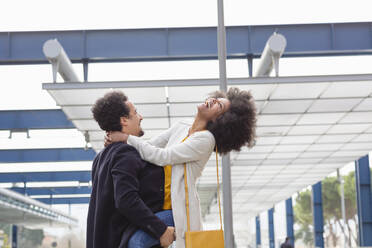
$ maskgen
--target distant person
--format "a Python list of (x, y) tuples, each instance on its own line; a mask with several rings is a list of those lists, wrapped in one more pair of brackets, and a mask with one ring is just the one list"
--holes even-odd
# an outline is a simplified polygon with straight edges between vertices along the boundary
[(290, 242), (290, 238), (288, 237), (286, 237), (285, 242), (281, 244), (280, 248), (293, 248), (292, 244)]

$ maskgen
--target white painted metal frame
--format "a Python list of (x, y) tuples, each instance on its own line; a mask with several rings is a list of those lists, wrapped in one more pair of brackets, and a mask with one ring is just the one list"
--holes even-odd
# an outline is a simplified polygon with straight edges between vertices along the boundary
[(71, 226), (75, 226), (78, 224), (78, 220), (57, 210), (53, 209), (49, 206), (40, 202), (24, 196), (13, 191), (2, 188), (0, 188), (0, 208), (2, 213), (1, 217), (1, 221), (5, 223), (15, 224), (19, 223), (28, 226), (41, 226), (47, 224), (53, 224), (53, 226), (59, 226), (64, 225)]
[[(228, 80), (230, 86), (236, 86), (243, 89), (251, 90), (259, 110), (256, 146), (251, 149), (243, 148), (240, 153), (231, 153), (232, 196), (234, 213), (242, 213), (253, 216), (271, 207), (276, 203), (287, 198), (296, 192), (320, 180), (337, 169), (369, 152), (372, 148), (372, 74), (362, 74), (358, 75), (340, 75), (264, 78), (237, 78)], [(96, 99), (111, 90), (123, 90), (135, 104), (144, 117), (143, 125), (147, 138), (158, 134), (180, 119), (191, 119), (196, 112), (196, 104), (202, 102), (207, 93), (218, 89), (218, 79), (196, 79), (194, 80), (176, 80), (158, 81), (67, 83), (57, 84), (53, 83), (43, 84), (43, 88), (48, 91), (80, 131), (88, 131), (93, 149), (100, 150), (103, 146), (103, 134), (91, 117), (90, 108)], [(213, 207), (215, 188), (214, 160), (213, 155), (198, 183), (204, 213), (214, 214), (217, 209)], [(164, 88), (168, 87), (168, 102)], [(168, 103), (170, 108), (170, 114), (165, 110)]]

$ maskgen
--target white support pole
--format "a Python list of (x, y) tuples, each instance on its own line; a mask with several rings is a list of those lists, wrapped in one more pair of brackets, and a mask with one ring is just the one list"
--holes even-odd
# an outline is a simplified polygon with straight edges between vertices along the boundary
[(61, 45), (57, 40), (58, 39), (53, 39), (46, 41), (43, 46), (43, 52), (45, 56), (52, 65), (53, 75), (53, 82), (56, 82), (57, 76), (57, 72), (60, 73), (65, 82), (80, 82), (80, 81), (77, 75), (72, 66), (72, 64), (66, 53)]
[(274, 33), (268, 40), (261, 56), (257, 71), (256, 70), (255, 76), (258, 77), (266, 76), (267, 77), (269, 76), (273, 68), (274, 68), (276, 77), (280, 76), (279, 75), (279, 59), (282, 55), (283, 54), (286, 47), (286, 40), (284, 36), (280, 34), (276, 33)]
[[(234, 247), (233, 223), (232, 204), (231, 176), (230, 159), (230, 155), (228, 154), (223, 156), (222, 157), (222, 170), (223, 192), (223, 202), (224, 224), (224, 231), (225, 247), (232, 248)], [(223, 0), (218, 0), (218, 48), (219, 68), (220, 90), (226, 92), (227, 90), (226, 61), (226, 35), (224, 23), (224, 11)]]

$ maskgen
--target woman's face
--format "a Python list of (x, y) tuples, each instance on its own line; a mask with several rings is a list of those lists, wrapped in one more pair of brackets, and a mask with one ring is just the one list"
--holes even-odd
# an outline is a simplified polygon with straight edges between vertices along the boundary
[(198, 114), (204, 118), (209, 121), (214, 120), (220, 115), (224, 113), (228, 110), (230, 106), (230, 102), (228, 99), (224, 98), (209, 98), (202, 104), (198, 105)]

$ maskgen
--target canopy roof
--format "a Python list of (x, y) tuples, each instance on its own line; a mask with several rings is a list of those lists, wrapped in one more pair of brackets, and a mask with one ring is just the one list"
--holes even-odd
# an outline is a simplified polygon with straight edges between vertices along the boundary
[(7, 189), (0, 188), (0, 205), (1, 217), (0, 221), (4, 223), (15, 224), (20, 224), (33, 227), (45, 227), (46, 225), (57, 226), (75, 226), (78, 224), (78, 220), (57, 210), (53, 209), (49, 206), (40, 202), (23, 195)]
[[(251, 90), (256, 102), (258, 113), (257, 143), (252, 149), (243, 148), (241, 152), (231, 154), (232, 188), (234, 213), (256, 214), (268, 209), (276, 203), (289, 197), (294, 193), (321, 180), (336, 169), (368, 153), (372, 148), (372, 74), (355, 75), (306, 76), (265, 78), (236, 78), (227, 80), (230, 88), (234, 86), (247, 90)], [(103, 148), (103, 133), (93, 119), (90, 109), (96, 100), (107, 92), (113, 90), (122, 90), (136, 106), (138, 111), (144, 118), (142, 125), (146, 133), (144, 139), (158, 134), (180, 120), (193, 118), (196, 112), (196, 105), (204, 100), (208, 93), (219, 89), (218, 79), (196, 79), (188, 80), (114, 82), (57, 83), (45, 83), (42, 88), (47, 90), (67, 116), (80, 131), (87, 132), (92, 147), (97, 151)], [(204, 214), (215, 196), (216, 183), (215, 162), (212, 155), (198, 183)]]

